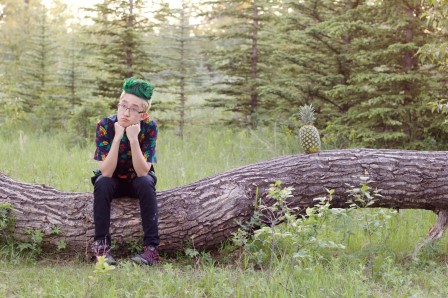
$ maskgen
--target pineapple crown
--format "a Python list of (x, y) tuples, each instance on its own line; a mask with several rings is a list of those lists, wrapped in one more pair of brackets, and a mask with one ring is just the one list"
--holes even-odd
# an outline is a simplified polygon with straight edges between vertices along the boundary
[(313, 124), (315, 119), (314, 112), (314, 108), (312, 104), (308, 105), (304, 105), (300, 107), (300, 111), (299, 111), (302, 124), (305, 125), (311, 125)]

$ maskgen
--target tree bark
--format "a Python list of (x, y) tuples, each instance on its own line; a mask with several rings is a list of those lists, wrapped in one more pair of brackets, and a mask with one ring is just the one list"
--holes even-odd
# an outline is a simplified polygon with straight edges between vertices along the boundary
[[(163, 191), (157, 193), (159, 208), (159, 228), (161, 239), (160, 249), (164, 251), (174, 251), (183, 249), (188, 243), (193, 243), (195, 248), (207, 248), (218, 244), (229, 237), (239, 227), (236, 221), (247, 221), (253, 213), (256, 200), (261, 200), (265, 205), (271, 202), (266, 198), (270, 184), (281, 179), (283, 187), (294, 186), (292, 205), (304, 208), (314, 205), (313, 199), (327, 194), (325, 188), (334, 190), (332, 207), (347, 208), (347, 184), (360, 185), (359, 177), (367, 174), (374, 181), (370, 186), (381, 190), (382, 197), (378, 199), (372, 207), (424, 209), (436, 211), (448, 210), (448, 152), (432, 152), (377, 149), (328, 150), (308, 155), (296, 155), (278, 158), (234, 169), (196, 182), (185, 186)], [(0, 173), (0, 204), (8, 202), (13, 206), (15, 215), (15, 237), (26, 238), (25, 229), (38, 229), (45, 232), (45, 242), (51, 244), (63, 239), (67, 243), (68, 249), (78, 250), (87, 248), (92, 241), (94, 229), (92, 214), (93, 197), (91, 193), (66, 193), (44, 185), (17, 182)], [(119, 242), (138, 240), (141, 235), (139, 206), (137, 199), (123, 198), (114, 200), (112, 206), (111, 237)], [(50, 235), (51, 228), (56, 226), (61, 229), (61, 235)], [(444, 228), (438, 228), (437, 235), (443, 234)]]

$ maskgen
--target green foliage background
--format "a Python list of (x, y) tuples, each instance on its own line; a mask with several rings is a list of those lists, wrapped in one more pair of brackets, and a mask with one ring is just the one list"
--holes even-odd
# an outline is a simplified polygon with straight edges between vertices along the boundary
[(444, 1), (423, 2), (419, 0), (395, 1), (391, 4), (381, 1), (322, 0), (298, 1), (279, 0), (183, 2), (182, 8), (174, 8), (165, 3), (150, 6), (143, 1), (107, 0), (84, 10), (77, 17), (59, 0), (47, 7), (39, 1), (23, 1), (1, 0), (0, 46), (1, 126), (7, 131), (11, 126), (25, 129), (27, 125), (38, 131), (63, 130), (72, 134), (75, 139), (86, 141), (94, 119), (113, 112), (124, 77), (135, 76), (150, 80), (155, 86), (153, 117), (168, 127), (178, 127), (180, 136), (187, 125), (208, 125), (252, 128), (276, 125), (282, 130), (296, 132), (299, 106), (312, 103), (317, 109), (317, 126), (325, 139), (332, 139), (341, 147), (368, 147), (445, 150), (447, 142), (443, 115), (435, 113), (431, 103), (443, 101), (447, 96), (446, 71), (440, 54), (444, 47), (438, 41), (446, 36), (446, 23), (442, 21), (445, 11)]
[[(0, 0), (0, 157), (0, 171), (20, 181), (45, 184), (67, 191), (92, 191), (89, 176), (96, 165), (93, 160), (95, 124), (100, 117), (114, 113), (121, 84), (125, 77), (133, 75), (150, 80), (156, 87), (151, 115), (160, 125), (157, 172), (160, 190), (178, 186), (239, 166), (278, 156), (300, 153), (297, 139), (299, 106), (312, 103), (317, 109), (317, 126), (321, 132), (324, 149), (366, 147), (447, 150), (445, 116), (435, 110), (445, 111), (447, 95), (446, 68), (447, 1), (400, 0), (396, 1), (308, 0), (202, 1), (197, 5), (183, 0), (184, 13), (165, 4), (148, 6), (146, 1), (106, 0), (76, 16), (59, 0), (47, 7), (38, 0), (21, 1)], [(14, 245), (0, 243), (0, 296), (141, 297), (153, 296), (189, 297), (443, 297), (448, 295), (446, 281), (447, 239), (424, 249), (418, 260), (408, 258), (436, 218), (433, 213), (420, 210), (401, 211), (386, 223), (378, 220), (383, 211), (355, 210), (352, 216), (343, 218), (331, 216), (319, 223), (319, 237), (304, 236), (304, 243), (341, 243), (345, 250), (321, 246), (313, 251), (315, 258), (298, 264), (286, 252), (267, 266), (257, 264), (244, 252), (229, 243), (224, 243), (216, 255), (201, 251), (167, 260), (157, 268), (139, 268), (123, 260), (116, 270), (90, 280), (93, 268), (88, 264), (58, 258), (62, 253), (46, 256), (36, 263)], [(286, 236), (282, 244), (289, 248), (300, 244), (286, 234), (291, 226), (280, 226), (276, 232)], [(381, 224), (381, 233), (366, 233), (362, 219)], [(0, 220), (5, 220), (6, 209), (0, 207)]]

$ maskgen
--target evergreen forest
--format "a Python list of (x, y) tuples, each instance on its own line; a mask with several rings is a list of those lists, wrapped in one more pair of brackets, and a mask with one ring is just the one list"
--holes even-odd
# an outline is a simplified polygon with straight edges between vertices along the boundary
[(313, 103), (317, 117), (316, 124), (325, 143), (332, 148), (364, 147), (439, 150), (446, 150), (447, 138), (444, 114), (447, 95), (445, 59), (447, 49), (446, 40), (445, 1), (400, 0), (396, 1), (311, 0), (303, 1), (278, 0), (180, 1), (175, 5), (169, 3), (137, 0), (105, 0), (74, 12), (61, 0), (46, 3), (36, 0), (1, 0), (0, 5), (0, 126), (4, 132), (16, 128), (44, 133), (62, 131), (71, 136), (71, 140), (80, 144), (91, 142), (96, 122), (104, 115), (115, 111), (123, 80), (132, 76), (148, 80), (156, 86), (152, 115), (162, 127), (175, 129), (181, 139), (186, 126), (223, 126), (249, 130), (261, 127), (275, 127), (278, 132), (296, 135), (299, 127), (299, 106)]

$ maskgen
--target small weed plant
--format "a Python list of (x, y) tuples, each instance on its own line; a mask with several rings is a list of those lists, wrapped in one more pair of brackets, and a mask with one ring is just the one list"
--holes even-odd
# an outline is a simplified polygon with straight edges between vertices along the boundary
[(186, 257), (194, 261), (194, 265), (196, 270), (198, 270), (202, 265), (202, 267), (212, 265), (216, 262), (215, 261), (211, 255), (210, 252), (202, 251), (197, 250), (194, 245), (194, 240), (192, 237), (191, 242), (188, 246), (184, 251)]
[(89, 275), (89, 278), (92, 283), (91, 285), (89, 282), (89, 287), (97, 283), (103, 278), (106, 276), (109, 276), (109, 272), (114, 270), (117, 268), (113, 265), (108, 264), (107, 259), (105, 256), (99, 256), (95, 265), (94, 274), (95, 275)]
[(115, 269), (115, 266), (108, 264), (107, 259), (105, 256), (99, 256), (95, 265), (95, 268), (94, 273), (96, 276), (100, 275), (104, 275), (108, 273), (110, 271)]
[[(368, 246), (369, 252), (367, 260), (367, 264), (365, 271), (371, 278), (375, 277), (375, 272), (377, 272), (382, 265), (382, 264), (375, 265), (377, 257), (376, 251), (380, 243), (375, 243), (376, 236), (380, 237), (384, 235), (383, 232), (389, 220), (398, 213), (394, 210), (388, 209), (377, 209), (373, 210), (363, 210), (366, 212), (350, 212), (353, 220), (361, 225), (362, 228), (368, 239)], [(360, 177), (361, 186), (346, 185), (350, 188), (347, 191), (350, 198), (348, 201), (350, 208), (347, 210), (352, 211), (365, 208), (370, 207), (382, 196), (379, 189), (373, 189), (368, 185), (373, 182), (369, 177), (367, 171), (365, 175)]]
[(14, 227), (14, 218), (13, 209), (10, 203), (0, 203), (0, 242), (5, 241), (9, 241), (11, 237), (12, 230)]
[(36, 229), (26, 229), (25, 232), (29, 237), (29, 241), (20, 243), (18, 247), (22, 252), (26, 250), (29, 254), (30, 252), (30, 257), (35, 258), (41, 254), (43, 250), (42, 249), (42, 244), (44, 237), (44, 233), (42, 230)]
[[(25, 252), (29, 254), (28, 256), (34, 259), (40, 256), (43, 252), (43, 246), (45, 234), (43, 230), (37, 229), (26, 229), (25, 232), (29, 236), (29, 240), (22, 242), (18, 242), (18, 247), (21, 252)], [(66, 241), (60, 238), (55, 245), (56, 250), (59, 251), (65, 250), (67, 247)], [(62, 232), (60, 227), (56, 226), (52, 226), (49, 233), (51, 235), (61, 236)]]
[[(58, 240), (58, 241), (56, 244), (56, 250), (59, 251), (65, 250), (67, 248), (67, 244), (66, 244), (65, 240), (61, 239), (62, 240)], [(50, 233), (51, 235), (55, 235), (60, 236), (62, 233), (62, 231), (60, 227), (58, 226), (53, 226), (52, 228), (51, 226)]]

